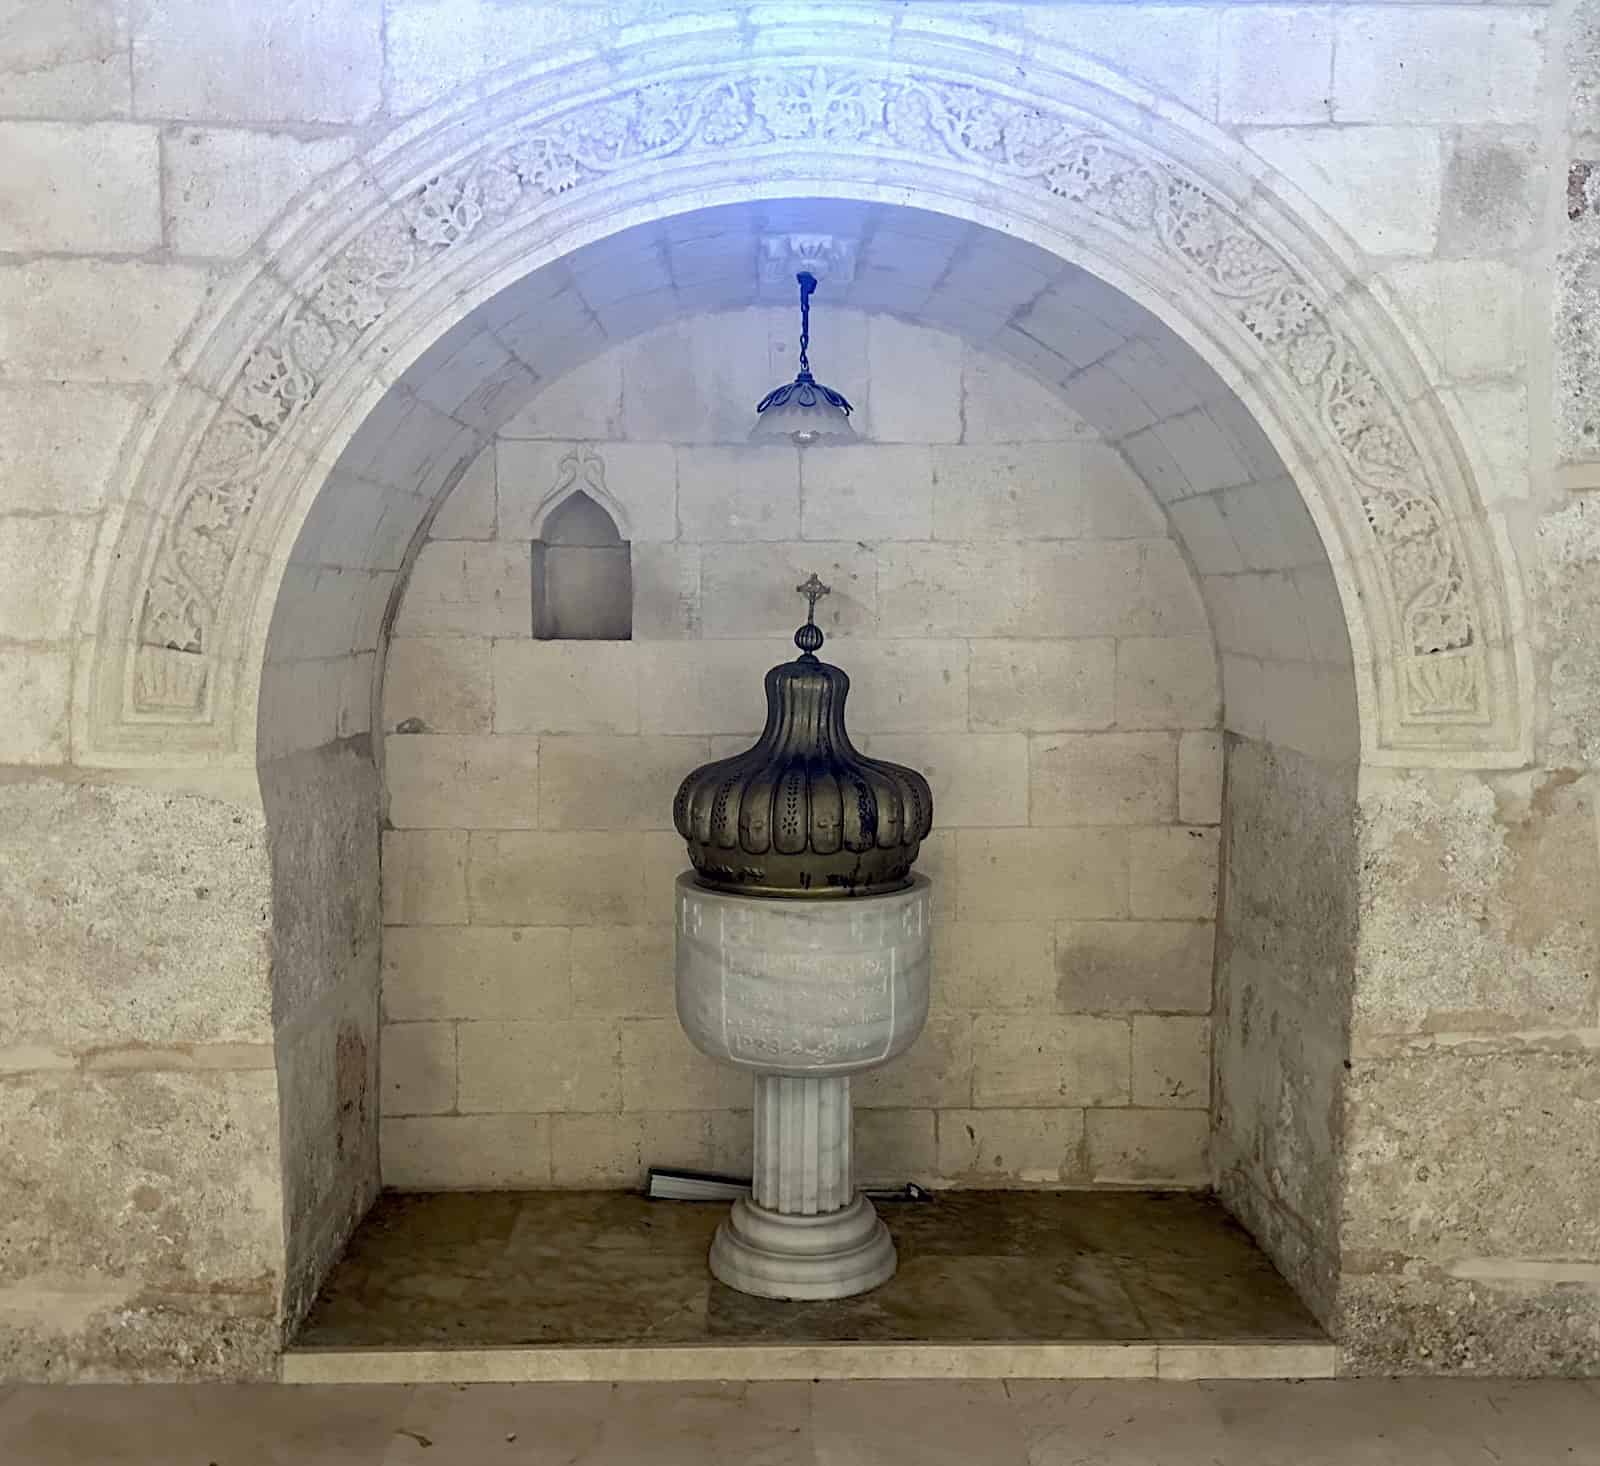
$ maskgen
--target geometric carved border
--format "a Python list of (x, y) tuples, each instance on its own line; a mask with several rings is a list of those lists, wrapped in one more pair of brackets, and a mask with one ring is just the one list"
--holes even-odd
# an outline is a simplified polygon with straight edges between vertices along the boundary
[(392, 310), (435, 279), (465, 243), (533, 208), (673, 159), (786, 149), (947, 162), (1039, 195), (1065, 214), (1088, 215), (1171, 262), (1178, 293), (1198, 288), (1243, 330), (1323, 433), (1357, 493), (1390, 633), (1384, 636), (1399, 724), (1489, 724), (1495, 690), (1485, 667), (1486, 605), (1452, 512), (1431, 477), (1401, 401), (1331, 317), (1326, 291), (1225, 194), (1149, 144), (1053, 102), (984, 81), (874, 63), (782, 64), (738, 60), (553, 106), (414, 186), (398, 214), (384, 209), (326, 260), (250, 351), (202, 436), (135, 605), (136, 667), (126, 686), (135, 718), (194, 723), (208, 718), (207, 687), (221, 613), (263, 485), (272, 478), (279, 448), (327, 381)]

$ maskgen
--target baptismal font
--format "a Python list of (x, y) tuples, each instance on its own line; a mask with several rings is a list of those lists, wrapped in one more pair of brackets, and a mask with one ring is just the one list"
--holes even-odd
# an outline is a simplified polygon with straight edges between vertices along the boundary
[(816, 601), (830, 592), (814, 574), (797, 590), (809, 599), (808, 621), (794, 634), (801, 655), (766, 672), (766, 728), (751, 750), (698, 768), (684, 780), (675, 799), (674, 825), (687, 842), (693, 870), (678, 877), (676, 892), (676, 996), (678, 1016), (690, 1039), (707, 1055), (753, 1075), (754, 1170), (752, 1187), (718, 1228), (710, 1253), (710, 1269), (720, 1281), (747, 1293), (786, 1299), (841, 1298), (875, 1288), (894, 1274), (897, 1255), (884, 1223), (852, 1183), (850, 1076), (884, 1064), (909, 1048), (925, 1024), (930, 988), (930, 882), (911, 869), (932, 822), (932, 792), (920, 772), (858, 753), (843, 722), (850, 678), (816, 657), (825, 637), (815, 622)]

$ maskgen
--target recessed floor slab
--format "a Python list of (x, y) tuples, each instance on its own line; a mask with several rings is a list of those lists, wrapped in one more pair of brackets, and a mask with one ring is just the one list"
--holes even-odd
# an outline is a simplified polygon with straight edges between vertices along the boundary
[(653, 1201), (623, 1192), (386, 1194), (359, 1229), (284, 1360), (285, 1379), (331, 1381), (928, 1377), (1281, 1377), (1331, 1374), (1334, 1347), (1255, 1244), (1214, 1199), (1191, 1192), (946, 1192), (929, 1201), (879, 1204), (899, 1251), (900, 1271), (887, 1285), (850, 1300), (796, 1303), (750, 1298), (711, 1279), (705, 1255), (726, 1204)]

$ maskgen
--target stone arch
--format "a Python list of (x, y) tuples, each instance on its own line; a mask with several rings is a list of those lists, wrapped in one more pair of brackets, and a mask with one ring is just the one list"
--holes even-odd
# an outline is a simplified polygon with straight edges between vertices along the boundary
[[(106, 529), (97, 634), (74, 708), (74, 740), (89, 762), (198, 759), (253, 763), (256, 707), (269, 626), (295, 539), (356, 428), (406, 369), (476, 306), (528, 271), (630, 224), (713, 203), (800, 195), (909, 203), (971, 221), (1003, 219), (1015, 234), (1097, 274), (1151, 310), (1208, 359), (1262, 424), (1303, 492), (1335, 567), (1357, 665), (1364, 757), (1372, 762), (1520, 762), (1527, 722), (1511, 618), (1513, 570), (1486, 521), (1465, 456), (1401, 333), (1363, 285), (1354, 253), (1211, 130), (1077, 56), (1037, 47), (1020, 84), (1017, 51), (947, 20), (902, 20), (892, 34), (851, 16), (826, 31), (779, 19), (735, 26), (678, 21), (643, 28), (621, 48), (509, 72), (480, 92), (417, 117), (326, 180), (275, 228), (191, 341), (159, 410), (134, 443), (126, 507)], [(463, 423), (459, 440), (435, 449), (434, 498), (480, 446), (483, 432)]]

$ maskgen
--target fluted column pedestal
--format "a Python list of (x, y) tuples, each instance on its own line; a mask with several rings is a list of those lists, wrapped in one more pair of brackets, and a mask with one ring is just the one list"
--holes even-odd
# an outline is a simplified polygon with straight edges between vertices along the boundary
[(729, 1286), (760, 1296), (790, 1299), (840, 1298), (867, 1291), (892, 1277), (897, 1259), (886, 1227), (852, 1185), (850, 1076), (888, 1063), (912, 1044), (926, 1020), (929, 1000), (931, 913), (929, 882), (916, 875), (904, 890), (874, 896), (827, 899), (752, 897), (704, 889), (687, 872), (677, 883), (676, 992), (678, 1015), (688, 1036), (703, 1053), (751, 1073), (754, 1081), (754, 1175), (751, 1195), (738, 1201), (717, 1232), (709, 1257), (712, 1273)]
[(845, 1298), (877, 1286), (894, 1274), (897, 1258), (888, 1231), (868, 1200), (853, 1191), (851, 1163), (851, 1106), (848, 1077), (756, 1076), (754, 1083), (754, 1172), (751, 1198), (736, 1202), (729, 1217), (720, 1225), (709, 1256), (712, 1274), (731, 1287), (760, 1296), (791, 1299)]

